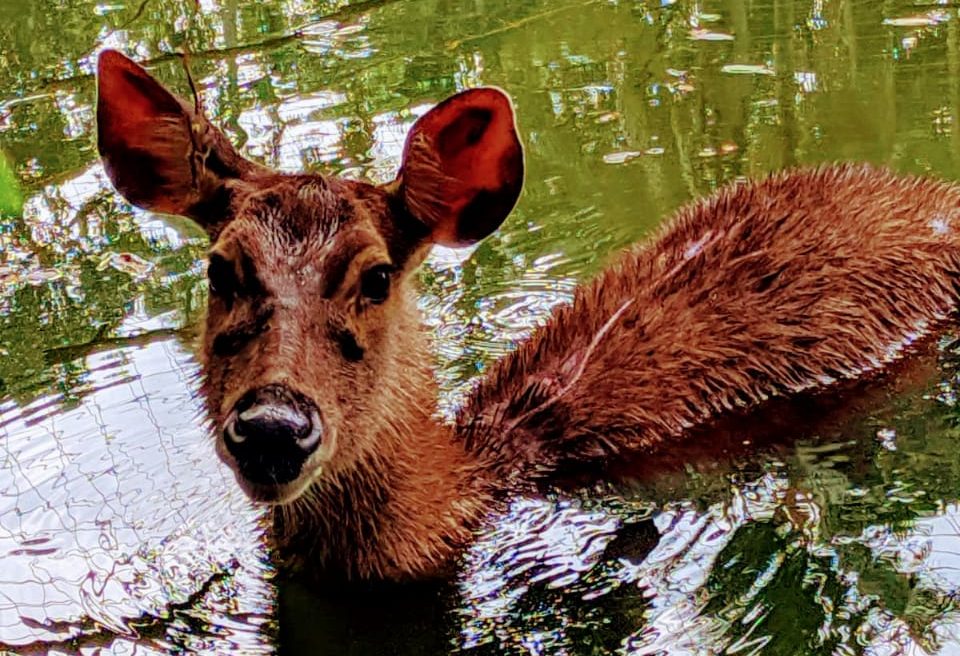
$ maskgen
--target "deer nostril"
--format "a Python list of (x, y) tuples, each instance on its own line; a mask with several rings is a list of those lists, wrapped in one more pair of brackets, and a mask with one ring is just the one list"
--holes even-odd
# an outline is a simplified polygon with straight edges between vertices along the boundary
[(318, 410), (312, 402), (282, 386), (272, 385), (249, 392), (236, 405), (230, 419), (223, 426), (224, 445), (234, 458), (239, 469), (247, 478), (257, 482), (278, 484), (295, 480), (307, 458), (320, 444), (323, 430)]

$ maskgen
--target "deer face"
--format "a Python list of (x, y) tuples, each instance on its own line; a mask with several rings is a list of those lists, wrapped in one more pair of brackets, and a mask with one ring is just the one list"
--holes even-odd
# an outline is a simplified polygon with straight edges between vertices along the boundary
[(237, 188), (234, 218), (221, 230), (209, 253), (209, 299), (203, 343), (204, 396), (217, 433), (218, 453), (234, 470), (244, 488), (256, 499), (270, 500), (294, 497), (320, 474), (323, 466), (343, 465), (376, 445), (377, 436), (405, 418), (407, 407), (419, 398), (403, 375), (411, 364), (402, 349), (421, 350), (411, 274), (422, 257), (423, 230), (411, 221), (402, 232), (391, 228), (404, 222), (401, 208), (392, 208), (389, 193), (370, 185), (312, 176), (286, 176), (260, 180), (252, 189)]
[(522, 186), (523, 160), (508, 98), (496, 89), (472, 89), (445, 101), (418, 120), (406, 141), (401, 171), (393, 182), (381, 186), (318, 175), (283, 175), (242, 158), (200, 111), (173, 95), (136, 64), (117, 52), (105, 51), (99, 59), (98, 139), (105, 168), (117, 190), (139, 207), (191, 217), (210, 234), (208, 311), (201, 352), (204, 396), (219, 456), (232, 468), (244, 490), (255, 500), (281, 504), (296, 498), (313, 483), (322, 484), (326, 469), (348, 468), (378, 447), (378, 437), (403, 425), (414, 414), (430, 413), (435, 399), (424, 399), (425, 353), (412, 275), (434, 242), (456, 247), (473, 243), (497, 229), (514, 205)]

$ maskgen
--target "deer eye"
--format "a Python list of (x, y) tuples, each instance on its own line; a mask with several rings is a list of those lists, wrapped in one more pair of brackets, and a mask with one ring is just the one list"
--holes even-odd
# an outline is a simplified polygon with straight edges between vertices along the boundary
[(207, 270), (207, 274), (211, 293), (226, 299), (232, 298), (236, 295), (238, 287), (238, 282), (235, 270), (232, 264), (221, 255), (215, 253), (210, 256), (210, 261)]
[(393, 268), (389, 265), (377, 265), (363, 272), (361, 279), (360, 291), (362, 295), (374, 304), (379, 304), (384, 302), (387, 298), (389, 294), (390, 284), (390, 276)]

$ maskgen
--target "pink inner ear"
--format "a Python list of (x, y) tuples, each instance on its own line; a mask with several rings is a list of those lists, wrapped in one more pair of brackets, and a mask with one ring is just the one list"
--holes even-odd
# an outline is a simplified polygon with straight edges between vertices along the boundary
[(430, 229), (432, 242), (450, 246), (462, 246), (474, 243), (496, 230), (516, 203), (522, 188), (524, 166), (522, 148), (516, 131), (511, 103), (507, 95), (495, 88), (478, 88), (465, 91), (442, 102), (418, 120), (406, 141), (401, 174), (403, 199), (411, 213)]
[(132, 61), (115, 51), (106, 51), (100, 57), (98, 66), (99, 98), (105, 111), (100, 118), (108, 122), (107, 127), (114, 136), (127, 141), (136, 141), (136, 131), (148, 123), (163, 115), (182, 115), (183, 108), (178, 100)]
[(474, 89), (456, 96), (443, 105), (424, 129), (434, 132), (434, 142), (441, 160), (441, 168), (448, 175), (458, 180), (465, 186), (463, 203), (469, 202), (473, 191), (484, 189), (498, 189), (508, 181), (504, 178), (511, 173), (502, 166), (502, 158), (516, 149), (516, 141), (513, 114), (509, 101), (503, 93), (493, 89)]

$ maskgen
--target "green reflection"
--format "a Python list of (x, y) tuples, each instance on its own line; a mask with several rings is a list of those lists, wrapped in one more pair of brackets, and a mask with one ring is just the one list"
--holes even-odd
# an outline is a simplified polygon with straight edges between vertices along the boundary
[[(440, 373), (448, 389), (464, 385), (570, 292), (573, 283), (598, 270), (617, 249), (646, 235), (677, 206), (725, 183), (789, 166), (839, 160), (865, 160), (953, 179), (960, 178), (960, 17), (954, 7), (905, 2), (823, 2), (812, 0), (677, 2), (546, 0), (515, 2), (476, 0), (313, 1), (309, 0), (76, 2), (24, 0), (0, 3), (0, 153), (0, 229), (0, 396), (23, 405), (51, 392), (75, 402), (83, 397), (88, 353), (144, 332), (190, 328), (206, 303), (202, 274), (205, 241), (179, 224), (132, 212), (107, 187), (96, 165), (93, 64), (101, 45), (119, 47), (147, 62), (157, 76), (186, 95), (183, 62), (170, 53), (185, 50), (209, 111), (253, 158), (281, 167), (387, 180), (395, 170), (402, 133), (417, 111), (465, 86), (494, 83), (514, 97), (527, 154), (528, 180), (520, 205), (499, 234), (481, 245), (460, 268), (427, 267), (422, 275), (430, 315), (444, 328)], [(949, 368), (942, 389), (889, 402), (886, 412), (821, 440), (795, 445), (781, 463), (747, 462), (730, 472), (686, 477), (662, 503), (690, 501), (699, 508), (726, 502), (733, 488), (773, 471), (795, 495), (782, 498), (773, 519), (749, 521), (735, 530), (710, 572), (702, 614), (724, 625), (719, 644), (758, 639), (763, 653), (829, 653), (839, 646), (862, 652), (870, 609), (891, 613), (921, 645), (936, 645), (929, 626), (951, 615), (953, 590), (928, 585), (867, 544), (872, 529), (901, 535), (960, 499), (958, 433)], [(650, 618), (640, 590), (626, 586), (589, 603), (572, 591), (531, 591), (518, 606), (517, 636), (539, 630), (559, 632), (571, 651), (612, 650)], [(876, 431), (895, 430), (897, 450), (878, 447)], [(818, 510), (797, 509), (797, 494)], [(490, 637), (494, 653), (509, 640)], [(867, 602), (843, 601), (853, 590)]]

